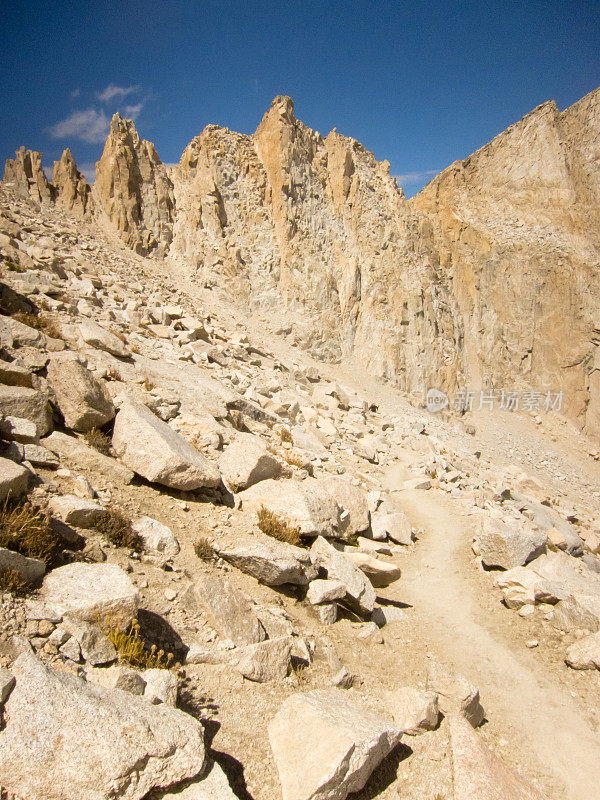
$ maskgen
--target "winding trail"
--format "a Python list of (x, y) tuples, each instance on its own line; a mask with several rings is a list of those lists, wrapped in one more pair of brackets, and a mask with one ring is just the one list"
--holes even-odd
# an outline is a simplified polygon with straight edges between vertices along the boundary
[(455, 504), (440, 492), (395, 492), (413, 525), (426, 531), (403, 570), (402, 591), (403, 599), (412, 604), (421, 630), (432, 650), (479, 686), (483, 705), (490, 721), (501, 720), (501, 734), (513, 756), (514, 763), (528, 765), (554, 800), (597, 800), (600, 796), (600, 736), (594, 732), (571, 693), (560, 684), (555, 675), (528, 650), (517, 651), (508, 640), (508, 631), (494, 630), (472, 576), (474, 572), (470, 550), (472, 535), (470, 519), (457, 513)]

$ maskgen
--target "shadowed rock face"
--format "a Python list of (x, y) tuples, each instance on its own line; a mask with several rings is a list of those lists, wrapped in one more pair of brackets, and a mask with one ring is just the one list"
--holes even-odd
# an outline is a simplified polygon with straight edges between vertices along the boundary
[[(564, 391), (563, 410), (591, 433), (600, 434), (600, 317), (600, 175), (597, 144), (600, 127), (600, 89), (561, 113), (553, 102), (543, 104), (464, 161), (454, 163), (409, 202), (390, 175), (388, 162), (379, 162), (361, 144), (334, 131), (324, 138), (295, 118), (292, 99), (277, 96), (252, 137), (211, 124), (187, 146), (178, 165), (167, 172), (152, 144), (140, 139), (133, 123), (115, 114), (93, 187), (94, 213), (140, 254), (165, 253), (204, 285), (215, 285), (250, 306), (301, 312), (296, 341), (322, 359), (357, 356), (372, 372), (421, 397), (430, 386), (452, 393), (459, 387), (470, 389)], [(41, 171), (41, 156), (20, 150), (14, 162), (7, 162), (6, 177), (40, 198), (55, 191)], [(79, 213), (91, 211), (75, 165), (67, 150), (55, 171), (59, 202)]]

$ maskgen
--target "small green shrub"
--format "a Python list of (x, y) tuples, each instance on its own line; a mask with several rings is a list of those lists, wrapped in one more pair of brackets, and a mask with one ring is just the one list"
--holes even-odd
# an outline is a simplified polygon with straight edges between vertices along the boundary
[(107, 538), (110, 543), (118, 547), (123, 547), (131, 549), (137, 552), (141, 552), (143, 545), (141, 538), (133, 529), (131, 519), (125, 515), (122, 511), (112, 506), (107, 508), (107, 513), (95, 526), (98, 531)]
[(27, 501), (12, 501), (8, 497), (0, 506), (0, 546), (17, 552), (25, 556), (41, 559), (48, 564), (56, 557), (62, 548), (59, 539), (51, 529), (49, 515), (43, 514)]
[(280, 541), (298, 546), (302, 543), (300, 528), (291, 525), (286, 521), (263, 506), (258, 510), (258, 527), (264, 533)]

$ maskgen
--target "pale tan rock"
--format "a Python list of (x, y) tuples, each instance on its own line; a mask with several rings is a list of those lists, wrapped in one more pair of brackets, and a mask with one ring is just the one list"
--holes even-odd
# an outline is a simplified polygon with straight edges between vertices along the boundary
[(110, 353), (120, 358), (128, 358), (131, 354), (125, 345), (118, 337), (95, 322), (91, 320), (83, 320), (79, 325), (79, 333), (83, 341), (93, 347)]
[(474, 727), (480, 726), (486, 716), (480, 701), (479, 690), (463, 676), (455, 672), (445, 664), (432, 660), (428, 663), (427, 689), (434, 692), (438, 695), (439, 708), (445, 715), (452, 714), (457, 714), (463, 717)]
[(0, 502), (4, 501), (9, 497), (15, 500), (27, 492), (31, 474), (26, 468), (8, 459), (0, 458)]
[(510, 523), (494, 518), (486, 518), (483, 522), (477, 541), (483, 564), (488, 567), (500, 567), (504, 569), (509, 569), (524, 565), (546, 551), (547, 534), (532, 529), (528, 529), (518, 523)]
[(46, 391), (25, 387), (0, 385), (0, 415), (23, 418), (35, 423), (37, 437), (43, 436), (52, 430), (52, 415), (49, 403), (49, 397)]
[(195, 776), (203, 769), (205, 755), (203, 728), (194, 718), (165, 704), (153, 705), (145, 699), (119, 690), (93, 685), (69, 674), (52, 670), (30, 653), (17, 658), (12, 671), (17, 682), (4, 706), (5, 723), (0, 733), (0, 785), (21, 797), (69, 800), (79, 797), (89, 800), (109, 800), (117, 795), (125, 800), (141, 800), (151, 789), (165, 787)]
[(56, 205), (77, 216), (83, 216), (88, 209), (91, 189), (84, 176), (78, 169), (69, 148), (63, 151), (60, 160), (54, 162), (52, 182), (56, 190)]
[(55, 431), (43, 440), (43, 444), (53, 452), (71, 460), (80, 467), (101, 475), (118, 484), (122, 483), (126, 484), (131, 483), (134, 477), (134, 472), (126, 467), (115, 459), (105, 455), (87, 445), (83, 441), (59, 431)]
[(439, 713), (437, 696), (434, 692), (422, 690), (411, 687), (403, 687), (388, 693), (387, 698), (387, 706), (399, 728), (409, 735), (418, 735), (435, 728), (438, 722)]
[(146, 549), (152, 552), (161, 553), (168, 557), (174, 557), (180, 550), (180, 546), (178, 541), (169, 527), (152, 518), (147, 516), (143, 516), (132, 521), (132, 529), (139, 535), (143, 542)]
[(600, 669), (600, 633), (595, 633), (579, 640), (572, 645), (568, 650), (565, 659), (566, 663), (571, 667), (578, 670), (589, 669)]
[(325, 570), (328, 578), (340, 581), (346, 589), (346, 600), (362, 613), (371, 613), (375, 605), (375, 592), (372, 585), (360, 569), (343, 553), (337, 550), (323, 537), (319, 536), (312, 545), (311, 552), (311, 558), (316, 566)]
[(171, 488), (187, 490), (218, 486), (220, 475), (216, 466), (142, 404), (131, 399), (126, 399), (120, 406), (114, 425), (112, 443), (115, 451), (124, 464), (149, 481), (163, 484)]
[(17, 192), (34, 200), (39, 203), (49, 203), (54, 199), (55, 193), (54, 187), (48, 181), (42, 167), (42, 154), (35, 151), (26, 150), (23, 146), (15, 152), (15, 159), (6, 160), (3, 182), (13, 184)]
[(33, 584), (37, 583), (45, 573), (46, 567), (44, 561), (36, 558), (31, 558), (9, 549), (0, 547), (0, 573), (6, 570), (11, 570), (15, 571), (27, 582)]
[(258, 438), (249, 434), (237, 433), (232, 442), (228, 445), (219, 461), (219, 467), (225, 483), (234, 492), (240, 492), (261, 481), (278, 478), (282, 470), (281, 464), (276, 457), (270, 453)]
[(95, 428), (99, 428), (113, 419), (115, 415), (115, 408), (105, 385), (99, 382), (85, 366), (75, 359), (63, 357), (59, 354), (52, 357), (48, 366), (47, 376), (54, 393), (67, 427), (80, 432), (87, 432)]
[(140, 254), (146, 254), (160, 247), (167, 247), (171, 241), (174, 210), (173, 188), (164, 165), (160, 160), (152, 143), (140, 139), (133, 122), (114, 114), (111, 123), (110, 132), (101, 157), (96, 166), (96, 178), (93, 190), (93, 199), (97, 211), (119, 234), (130, 247)]
[(317, 569), (313, 566), (310, 553), (306, 550), (277, 540), (260, 532), (252, 535), (238, 534), (221, 537), (213, 542), (213, 548), (219, 556), (234, 566), (269, 585), (277, 586), (289, 583), (299, 585), (306, 585), (317, 576)]
[(292, 650), (294, 644), (292, 636), (286, 636), (271, 639), (236, 649), (232, 657), (236, 668), (242, 675), (250, 680), (262, 683), (267, 681), (284, 680), (289, 670)]
[(355, 564), (367, 577), (373, 586), (378, 588), (387, 586), (399, 579), (401, 576), (401, 571), (398, 566), (366, 554), (358, 552), (345, 552), (346, 557)]
[(376, 766), (387, 756), (400, 740), (402, 733), (399, 728), (352, 700), (340, 689), (328, 689), (293, 695), (287, 699), (269, 725), (269, 738), (281, 783), (283, 800), (344, 800), (348, 794), (358, 791), (364, 787)]
[(467, 722), (459, 717), (451, 717), (450, 723), (454, 789), (453, 800), (547, 800), (546, 796), (513, 769), (503, 762), (490, 750)]
[(193, 599), (208, 616), (210, 622), (217, 631), (225, 638), (237, 645), (245, 645), (258, 643), (266, 638), (265, 630), (247, 598), (226, 580), (212, 574), (203, 576), (194, 583), (191, 590)]

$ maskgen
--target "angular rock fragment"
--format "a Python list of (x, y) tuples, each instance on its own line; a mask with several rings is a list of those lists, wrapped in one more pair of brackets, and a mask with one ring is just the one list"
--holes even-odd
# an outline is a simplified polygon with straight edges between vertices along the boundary
[(595, 633), (579, 640), (569, 647), (565, 659), (566, 663), (574, 669), (582, 670), (591, 669), (600, 669), (600, 633)]
[(435, 692), (438, 696), (439, 709), (446, 715), (451, 714), (458, 714), (462, 716), (474, 727), (478, 726), (484, 721), (485, 713), (480, 701), (479, 690), (460, 674), (454, 672), (447, 666), (433, 660), (429, 662), (427, 686), (428, 690)]
[(233, 659), (237, 670), (246, 678), (260, 683), (269, 681), (285, 679), (288, 673), (294, 644), (293, 637), (285, 636), (260, 642), (255, 644), (236, 649), (233, 655)]
[(437, 726), (439, 714), (438, 707), (438, 698), (435, 692), (422, 690), (411, 687), (403, 687), (387, 694), (387, 705), (396, 723), (406, 734), (417, 735), (432, 730)]
[(306, 586), (318, 574), (312, 563), (310, 553), (296, 546), (279, 541), (261, 533), (250, 535), (241, 535), (221, 537), (213, 543), (214, 550), (221, 557), (232, 565), (269, 585), (276, 586), (288, 583)]
[(494, 518), (485, 520), (478, 538), (478, 544), (483, 564), (487, 567), (499, 567), (507, 569), (523, 565), (545, 552), (547, 539), (546, 535), (538, 531), (524, 528), (516, 524), (510, 524)]
[(225, 483), (233, 493), (240, 492), (259, 482), (279, 477), (282, 469), (281, 464), (276, 457), (270, 453), (257, 437), (247, 434), (237, 433), (233, 441), (229, 444), (219, 462), (219, 467)]
[(150, 517), (144, 516), (133, 521), (132, 528), (141, 538), (146, 549), (170, 557), (176, 556), (180, 549), (179, 542), (170, 529), (165, 525)]
[(193, 598), (207, 614), (211, 625), (226, 639), (230, 640), (237, 645), (246, 645), (253, 644), (263, 641), (266, 637), (264, 628), (246, 597), (226, 580), (214, 574), (209, 574), (198, 579), (191, 589)]
[(0, 458), (0, 502), (4, 501), (9, 497), (15, 500), (26, 493), (31, 475), (30, 471), (24, 467), (8, 459)]
[(95, 428), (99, 428), (113, 419), (115, 415), (114, 405), (105, 386), (99, 382), (85, 366), (75, 359), (58, 354), (52, 357), (48, 366), (48, 380), (55, 394), (56, 400), (63, 416), (67, 427), (79, 432), (87, 432)]
[(346, 600), (358, 610), (363, 613), (371, 613), (375, 605), (375, 593), (373, 587), (362, 572), (345, 554), (338, 551), (322, 537), (318, 537), (313, 544), (311, 550), (311, 558), (316, 566), (325, 570), (328, 578), (340, 581), (346, 589)]

